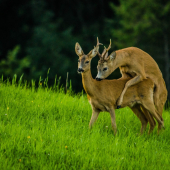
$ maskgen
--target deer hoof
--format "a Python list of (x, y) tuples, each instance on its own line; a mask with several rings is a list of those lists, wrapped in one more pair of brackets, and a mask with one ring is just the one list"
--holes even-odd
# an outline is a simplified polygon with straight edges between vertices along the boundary
[(119, 105), (118, 104), (117, 109), (121, 108), (121, 105)]

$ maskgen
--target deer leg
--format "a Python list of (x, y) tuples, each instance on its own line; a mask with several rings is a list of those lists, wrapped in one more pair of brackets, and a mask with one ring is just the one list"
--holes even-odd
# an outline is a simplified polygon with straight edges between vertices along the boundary
[(158, 83), (160, 84), (155, 84), (154, 94), (153, 98), (154, 96), (154, 102), (157, 110), (160, 116), (162, 116), (164, 106), (166, 102), (167, 98), (167, 91), (165, 83), (163, 79)]
[[(163, 109), (164, 105), (166, 101), (166, 100), (167, 94), (166, 96), (164, 92), (163, 94), (162, 90), (160, 95), (159, 92), (161, 89), (158, 89), (157, 85), (155, 88), (155, 90), (153, 95), (154, 103), (158, 112), (161, 117), (162, 117)], [(166, 97), (164, 97), (165, 95)]]
[(156, 107), (156, 108), (158, 111), (159, 115), (162, 115), (163, 110), (162, 106), (160, 109), (159, 105), (159, 101), (160, 99), (159, 98), (158, 87), (155, 87), (154, 94), (153, 95), (154, 103)]
[(123, 101), (123, 98), (126, 91), (129, 87), (138, 83), (144, 79), (145, 78), (141, 75), (138, 75), (128, 81), (125, 85), (125, 86), (117, 102), (117, 109), (119, 109), (120, 108)]
[[(161, 101), (161, 96), (160, 98), (158, 91), (159, 93), (157, 86), (155, 89), (153, 99), (154, 97), (154, 103), (156, 107), (156, 109), (158, 113), (158, 114), (160, 117), (163, 122), (163, 120), (162, 116), (164, 104), (165, 102), (164, 103), (162, 99)], [(162, 126), (159, 122), (158, 125), (158, 132), (161, 130)]]
[(129, 74), (125, 74), (127, 73), (121, 71), (121, 68), (120, 71), (122, 75), (122, 77), (116, 80), (121, 80), (127, 78), (132, 78)]
[(141, 123), (141, 128), (140, 133), (143, 134), (143, 133), (146, 129), (146, 128), (148, 121), (141, 109), (140, 106), (141, 105), (135, 105), (135, 106), (131, 108), (131, 109), (139, 119)]
[(100, 112), (98, 109), (93, 108), (93, 110), (91, 118), (89, 125), (90, 130), (97, 119)]
[(160, 116), (158, 112), (155, 110), (155, 111), (159, 117), (161, 119), (162, 123), (158, 122), (158, 135), (160, 131), (163, 127), (164, 129), (164, 122), (162, 116)]
[(109, 111), (111, 117), (111, 121), (113, 132), (114, 130), (114, 135), (116, 135), (117, 131), (116, 120), (115, 116), (115, 112), (113, 108), (112, 107)]
[(160, 116), (160, 117), (162, 120), (163, 121), (162, 115), (165, 103), (166, 103), (167, 97), (167, 92), (166, 87), (164, 83), (165, 82), (160, 82), (161, 85), (159, 85), (155, 87), (154, 96), (153, 95), (155, 105), (158, 113)]
[(150, 113), (149, 114), (148, 110), (146, 110), (141, 104), (141, 108), (143, 112), (149, 123), (149, 125), (150, 125), (148, 134), (150, 134), (152, 132), (156, 125), (156, 123), (154, 119)]
[(156, 120), (157, 120), (158, 124), (160, 124), (158, 127), (158, 132), (159, 134), (159, 130), (163, 127), (164, 127), (164, 123), (161, 119), (160, 116), (155, 109), (155, 107), (153, 103), (154, 102), (149, 101), (151, 102), (148, 101), (144, 103), (143, 102), (143, 107), (149, 111)]

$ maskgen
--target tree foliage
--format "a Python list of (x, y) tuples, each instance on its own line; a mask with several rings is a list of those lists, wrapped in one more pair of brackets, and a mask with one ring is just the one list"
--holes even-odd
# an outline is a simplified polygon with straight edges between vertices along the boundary
[(115, 39), (114, 43), (117, 48), (122, 48), (130, 46), (136, 46), (142, 49), (150, 54), (157, 62), (160, 68), (163, 73), (166, 83), (168, 91), (170, 92), (170, 54), (169, 56), (170, 49), (169, 44), (170, 34), (168, 30), (170, 29), (170, 24), (169, 20), (170, 12), (170, 1), (150, 0), (144, 0), (139, 2), (134, 0), (130, 0), (126, 1), (124, 0), (120, 0), (120, 4), (116, 5), (113, 3), (109, 3), (115, 15), (116, 19), (110, 22), (110, 30), (109, 28), (111, 34)]
[(6, 59), (2, 59), (0, 62), (0, 72), (4, 75), (2, 76), (9, 77), (13, 77), (14, 74), (22, 75), (26, 69), (28, 69), (30, 66), (30, 58), (29, 60), (28, 56), (21, 59), (18, 58), (18, 54), (20, 50), (20, 46), (16, 46), (15, 48), (14, 46), (14, 49), (8, 52), (7, 57)]

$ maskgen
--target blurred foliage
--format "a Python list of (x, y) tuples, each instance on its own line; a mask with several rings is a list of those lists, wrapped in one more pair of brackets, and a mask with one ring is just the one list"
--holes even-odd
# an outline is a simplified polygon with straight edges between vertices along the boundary
[[(62, 25), (62, 20), (53, 21), (52, 18), (54, 14), (52, 12), (46, 11), (42, 16), (38, 22), (38, 24), (34, 27), (32, 36), (28, 42), (28, 46), (27, 46), (26, 50), (31, 60), (30, 76), (32, 74), (32, 78), (36, 79), (38, 77), (42, 76), (42, 77), (46, 76), (47, 71), (49, 67), (50, 69), (49, 79), (54, 80), (55, 75), (62, 75), (66, 76), (66, 70), (69, 70), (69, 72), (72, 72), (71, 67), (76, 64), (72, 64), (71, 63), (71, 56), (75, 55), (73, 50), (70, 51), (70, 47), (71, 45), (74, 50), (74, 45), (75, 41), (74, 38), (71, 33), (72, 30), (71, 27), (64, 30), (60, 30), (60, 25)], [(76, 63), (77, 66), (77, 61)]]
[(114, 25), (115, 26), (113, 30), (111, 26), (110, 28), (112, 34), (118, 41), (115, 42), (118, 48), (123, 48), (127, 46), (135, 46), (133, 45), (139, 46), (150, 51), (150, 47), (157, 45), (159, 46), (160, 40), (164, 39), (163, 38), (163, 34), (166, 32), (168, 37), (169, 35), (168, 30), (170, 26), (169, 22), (170, 10), (170, 2), (165, 2), (158, 0), (144, 0), (140, 2), (138, 2), (134, 0), (124, 1), (126, 0), (120, 0), (120, 4), (121, 5), (117, 6), (113, 3), (110, 3), (111, 9), (115, 12), (116, 16), (116, 20), (111, 20), (113, 26)]
[[(120, 5), (115, 5), (114, 3), (110, 3), (110, 7), (111, 7), (115, 16), (115, 20), (110, 19), (106, 20), (109, 30), (110, 34), (114, 37), (114, 43), (115, 47), (119, 49), (131, 46), (136, 46), (147, 52), (155, 59), (159, 66), (163, 74), (166, 84), (167, 88), (170, 93), (170, 48), (169, 44), (170, 34), (169, 29), (170, 31), (170, 24), (169, 20), (170, 12), (170, 1), (150, 0), (144, 0), (139, 2), (134, 0), (120, 0)], [(169, 100), (170, 96), (169, 94)]]
[[(15, 74), (22, 75), (24, 72), (24, 78), (29, 80), (34, 79), (38, 81), (40, 76), (44, 80), (50, 67), (49, 81), (52, 85), (56, 76), (61, 77), (61, 84), (65, 84), (67, 73), (69, 71), (69, 81), (71, 78), (73, 90), (77, 92), (82, 90), (81, 76), (77, 74), (77, 57), (75, 53), (75, 43), (79, 42), (86, 55), (96, 44), (96, 38), (99, 37), (99, 41), (107, 47), (109, 44), (109, 39), (112, 39), (112, 49), (109, 51), (132, 46), (137, 46), (150, 54), (157, 62), (164, 76), (170, 94), (170, 64), (169, 58), (170, 49), (169, 45), (170, 33), (169, 34), (170, 24), (169, 20), (170, 12), (170, 2), (165, 0), (144, 0), (139, 2), (134, 0), (116, 0), (112, 1), (108, 0), (88, 1), (84, 0), (80, 1), (79, 0), (71, 1), (67, 0), (63, 1), (47, 0), (19, 0), (15, 1), (9, 0), (2, 0), (0, 3), (0, 20), (2, 24), (0, 26), (1, 31), (0, 52), (1, 59), (0, 64), (0, 73), (7, 77), (11, 77)], [(92, 74), (94, 78), (97, 72), (96, 68), (98, 57), (95, 57), (92, 62)], [(120, 74), (118, 68), (109, 78), (119, 78)], [(103, 46), (100, 46), (100, 53), (103, 49)]]
[(4, 75), (6, 77), (10, 77), (12, 78), (14, 74), (16, 74), (20, 75), (24, 73), (25, 69), (29, 68), (31, 63), (30, 64), (30, 59), (27, 57), (21, 58), (23, 59), (18, 59), (17, 56), (20, 50), (20, 46), (16, 46), (13, 50), (8, 52), (7, 57), (7, 58), (0, 61), (0, 73)]

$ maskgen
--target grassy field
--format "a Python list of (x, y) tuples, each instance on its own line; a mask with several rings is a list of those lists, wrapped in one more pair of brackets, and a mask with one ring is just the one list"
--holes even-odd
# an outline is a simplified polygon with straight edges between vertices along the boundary
[(145, 169), (154, 170), (158, 169), (165, 170), (170, 168), (170, 116), (169, 111), (164, 111), (163, 116), (165, 123), (165, 129), (160, 136), (157, 135), (157, 126), (152, 134), (148, 137), (147, 132), (142, 136), (138, 135), (140, 130), (140, 122), (132, 112), (127, 108), (116, 110), (116, 119), (118, 130), (117, 136), (113, 135), (109, 113), (101, 113), (97, 121), (92, 130), (87, 129), (91, 116), (91, 107), (87, 100), (86, 95), (66, 95), (61, 91), (57, 91), (39, 86), (37, 90), (33, 87), (28, 88), (25, 84), (17, 85), (13, 80), (13, 84), (1, 82), (0, 85), (0, 170), (9, 170), (26, 169), (45, 170), (63, 169), (70, 170), (74, 169), (107, 170), (119, 169), (130, 170)]

